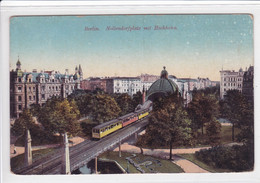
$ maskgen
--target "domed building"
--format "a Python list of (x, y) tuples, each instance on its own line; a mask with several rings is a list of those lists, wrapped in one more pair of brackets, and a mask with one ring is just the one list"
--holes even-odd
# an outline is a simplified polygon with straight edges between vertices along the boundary
[(173, 80), (168, 79), (168, 73), (165, 68), (164, 66), (163, 69), (161, 72), (161, 74), (160, 79), (159, 79), (152, 84), (147, 93), (147, 95), (146, 100), (150, 100), (152, 101), (156, 98), (162, 96), (164, 96), (169, 94), (178, 93), (180, 96), (181, 94), (181, 92), (178, 87), (177, 84), (172, 81)]

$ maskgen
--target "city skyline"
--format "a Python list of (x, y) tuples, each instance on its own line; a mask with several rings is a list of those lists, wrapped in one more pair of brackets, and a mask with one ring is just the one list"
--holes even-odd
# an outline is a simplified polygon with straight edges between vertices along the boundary
[(169, 73), (179, 78), (186, 77), (195, 78), (200, 77), (209, 79), (219, 81), (220, 77), (219, 72), (222, 68), (230, 70), (238, 70), (241, 66), (243, 70), (254, 64), (253, 57), (253, 21), (251, 15), (117, 15), (105, 16), (49, 16), (27, 17), (14, 17), (11, 19), (10, 32), (10, 69), (14, 69), (19, 55), (22, 66), (22, 70), (32, 71), (32, 69), (43, 70), (56, 70), (63, 73), (67, 68), (72, 75), (76, 65), (81, 65), (85, 78), (92, 76), (106, 77), (123, 76), (137, 76), (143, 73), (159, 75), (164, 65)]

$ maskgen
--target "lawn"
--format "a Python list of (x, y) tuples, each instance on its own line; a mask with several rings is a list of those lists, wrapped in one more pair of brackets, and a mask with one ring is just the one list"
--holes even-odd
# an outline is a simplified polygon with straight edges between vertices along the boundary
[(199, 160), (195, 157), (195, 154), (180, 154), (177, 156), (179, 156), (188, 160), (192, 162), (202, 168), (208, 171), (213, 173), (217, 173), (232, 172), (231, 170), (227, 169), (223, 169), (217, 168), (210, 166)]
[[(168, 160), (164, 160), (159, 158), (155, 158), (150, 156), (146, 156), (141, 154), (136, 154), (136, 157), (134, 157), (133, 158), (132, 153), (121, 152), (121, 159), (118, 152), (108, 151), (99, 156), (99, 158), (100, 158), (118, 161), (117, 162), (126, 170), (127, 170), (127, 160), (124, 158), (130, 157), (137, 164), (141, 164), (145, 162), (146, 162), (146, 166), (144, 165), (140, 165), (140, 166), (145, 172), (146, 173), (180, 173), (184, 172), (181, 168), (170, 161)], [(129, 173), (140, 173), (133, 165), (129, 163), (129, 170), (128, 168)], [(147, 162), (152, 162), (152, 164), (151, 165), (147, 165), (150, 164)]]
[[(33, 162), (38, 159), (43, 157), (48, 154), (52, 154), (59, 150), (59, 148), (46, 148), (48, 149), (44, 149), (33, 151), (32, 152), (32, 156)], [(13, 170), (21, 168), (24, 166), (24, 154), (21, 154), (12, 158), (11, 159), (11, 170)]]

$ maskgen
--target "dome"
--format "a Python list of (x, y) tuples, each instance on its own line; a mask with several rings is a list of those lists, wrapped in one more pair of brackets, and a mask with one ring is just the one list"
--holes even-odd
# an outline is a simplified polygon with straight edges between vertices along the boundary
[(171, 94), (179, 92), (179, 89), (176, 83), (175, 84), (172, 80), (168, 79), (168, 73), (165, 69), (165, 66), (164, 69), (161, 73), (161, 78), (154, 82), (149, 89), (147, 93), (147, 99), (152, 100), (156, 97), (162, 95)]

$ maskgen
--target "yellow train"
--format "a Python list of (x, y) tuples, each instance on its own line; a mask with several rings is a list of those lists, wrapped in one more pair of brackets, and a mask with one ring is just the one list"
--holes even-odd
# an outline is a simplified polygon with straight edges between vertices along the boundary
[(128, 125), (144, 118), (148, 116), (151, 110), (151, 102), (149, 106), (149, 107), (144, 109), (140, 109), (132, 113), (130, 113), (128, 114), (113, 120), (106, 122), (94, 127), (92, 130), (92, 137), (96, 139), (100, 139), (108, 135), (109, 134), (114, 132)]

